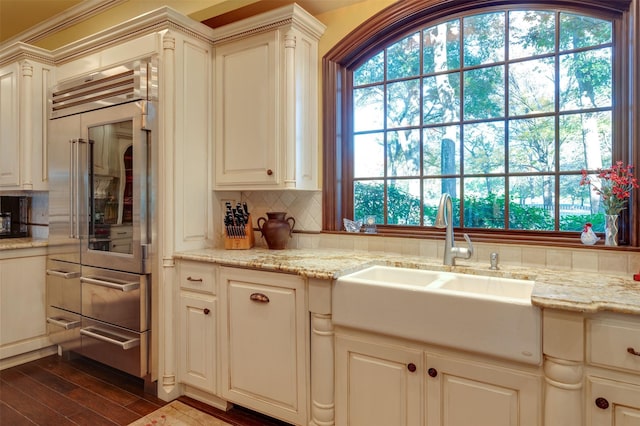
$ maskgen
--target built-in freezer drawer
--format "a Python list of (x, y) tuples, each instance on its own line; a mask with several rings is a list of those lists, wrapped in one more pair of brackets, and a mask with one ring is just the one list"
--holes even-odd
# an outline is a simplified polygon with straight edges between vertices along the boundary
[(81, 313), (81, 286), (80, 282), (81, 270), (80, 265), (72, 263), (50, 259), (48, 258), (46, 272), (46, 289), (47, 305), (77, 313)]
[(97, 320), (139, 332), (149, 330), (149, 280), (147, 275), (140, 275), (83, 266), (81, 279), (82, 287), (82, 316)]
[(80, 331), (81, 339), (81, 354), (87, 357), (138, 377), (144, 377), (148, 371), (148, 365), (149, 331), (138, 333), (101, 322), (83, 318)]
[(47, 309), (47, 332), (52, 343), (60, 345), (64, 351), (69, 350), (76, 351), (80, 349), (80, 339), (81, 317), (79, 314), (49, 306)]

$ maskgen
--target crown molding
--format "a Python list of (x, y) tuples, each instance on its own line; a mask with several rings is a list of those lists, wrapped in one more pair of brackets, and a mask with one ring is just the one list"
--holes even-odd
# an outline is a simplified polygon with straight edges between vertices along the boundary
[(214, 28), (214, 43), (219, 43), (242, 38), (258, 33), (269, 31), (282, 26), (290, 25), (303, 31), (319, 39), (327, 28), (324, 24), (297, 4), (293, 3), (282, 7), (231, 23), (221, 27)]
[(60, 64), (68, 62), (91, 53), (100, 51), (113, 45), (154, 32), (166, 30), (176, 30), (209, 43), (213, 43), (213, 29), (184, 15), (168, 6), (164, 6), (143, 14), (114, 26), (53, 50), (52, 54), (56, 64)]
[(43, 49), (20, 42), (17, 42), (10, 45), (2, 46), (0, 48), (0, 66), (4, 66), (5, 64), (25, 60), (31, 60), (50, 65), (54, 65), (53, 56), (48, 50)]
[(7, 46), (19, 42), (32, 44), (51, 35), (68, 28), (102, 13), (107, 10), (125, 2), (129, 0), (86, 0), (72, 7), (13, 37), (5, 41), (2, 45)]

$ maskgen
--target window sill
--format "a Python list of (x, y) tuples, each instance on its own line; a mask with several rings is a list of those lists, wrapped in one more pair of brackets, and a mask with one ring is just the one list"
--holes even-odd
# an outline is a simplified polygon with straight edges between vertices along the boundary
[[(627, 245), (621, 246), (604, 246), (604, 235), (598, 234), (600, 241), (594, 245), (590, 246), (581, 243), (579, 234), (573, 233), (551, 233), (544, 235), (531, 235), (525, 232), (509, 232), (485, 230), (469, 230), (464, 232), (459, 229), (454, 229), (454, 234), (456, 241), (463, 241), (462, 234), (467, 233), (473, 242), (539, 246), (552, 247), (592, 249), (628, 252), (640, 252), (640, 248)], [(417, 229), (413, 227), (394, 227), (378, 226), (377, 233), (373, 234), (361, 232), (357, 233), (352, 233), (344, 231), (322, 231), (323, 234), (378, 237), (388, 237), (444, 240), (444, 230), (428, 229)]]

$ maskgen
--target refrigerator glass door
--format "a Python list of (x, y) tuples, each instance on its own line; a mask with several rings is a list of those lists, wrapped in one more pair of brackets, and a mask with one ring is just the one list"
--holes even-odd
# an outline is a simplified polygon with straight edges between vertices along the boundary
[(148, 154), (148, 131), (143, 130), (142, 113), (139, 101), (85, 113), (81, 115), (82, 138), (87, 142), (87, 168), (83, 173), (87, 188), (83, 202), (86, 211), (81, 220), (82, 264), (137, 273), (148, 273), (143, 247), (148, 243), (147, 198)]

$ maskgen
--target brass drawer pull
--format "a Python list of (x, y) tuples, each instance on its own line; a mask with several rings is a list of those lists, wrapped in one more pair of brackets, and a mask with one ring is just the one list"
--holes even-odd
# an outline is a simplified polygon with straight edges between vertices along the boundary
[(194, 282), (203, 282), (203, 279), (201, 278), (192, 278), (190, 275), (188, 278), (187, 276), (187, 281)]
[(269, 303), (270, 300), (269, 299), (265, 294), (259, 293), (252, 293), (250, 296), (250, 300), (262, 303)]
[(627, 347), (627, 352), (635, 356), (640, 356), (640, 352), (636, 351), (633, 347), (629, 347), (628, 349)]

